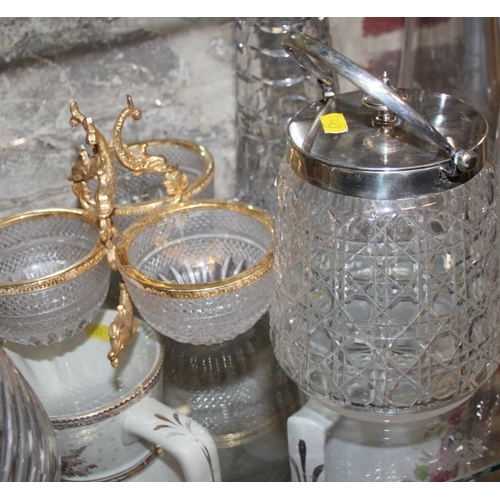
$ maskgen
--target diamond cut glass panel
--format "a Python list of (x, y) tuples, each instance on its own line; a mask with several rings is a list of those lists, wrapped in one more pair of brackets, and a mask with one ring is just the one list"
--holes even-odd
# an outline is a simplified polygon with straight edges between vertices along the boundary
[(356, 198), (328, 192), (299, 179), (284, 161), (281, 168), (276, 219), (276, 263), (277, 289), (271, 310), (271, 330), (277, 358), (284, 370), (305, 392), (338, 410), (376, 415), (405, 414), (427, 410), (445, 410), (467, 398), (491, 376), (500, 361), (497, 238), (498, 211), (496, 178), (492, 166), (485, 166), (479, 175), (449, 191), (417, 198), (390, 201)]

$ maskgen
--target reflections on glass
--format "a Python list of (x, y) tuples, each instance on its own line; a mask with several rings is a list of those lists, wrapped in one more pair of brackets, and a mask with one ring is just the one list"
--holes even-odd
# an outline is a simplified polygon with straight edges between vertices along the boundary
[(59, 481), (61, 477), (61, 467), (58, 447), (54, 430), (44, 407), (29, 384), (0, 345), (0, 482), (8, 482)]
[(196, 420), (210, 432), (218, 448), (223, 481), (283, 481), (289, 479), (289, 473), (286, 434), (286, 419), (299, 408), (298, 389), (283, 373), (276, 362), (269, 339), (268, 315), (265, 315), (256, 325), (235, 339), (220, 344), (208, 346), (196, 346), (180, 343), (165, 337), (166, 353), (163, 383), (163, 398), (165, 403)]

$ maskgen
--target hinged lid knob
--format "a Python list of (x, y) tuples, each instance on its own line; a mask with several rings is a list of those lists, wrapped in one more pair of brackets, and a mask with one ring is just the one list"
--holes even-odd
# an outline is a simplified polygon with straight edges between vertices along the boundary
[(290, 32), (284, 38), (282, 43), (284, 48), (289, 54), (294, 56), (302, 67), (317, 76), (319, 80), (328, 84), (332, 78), (321, 69), (325, 66), (331, 68), (367, 93), (374, 99), (379, 102), (422, 133), (448, 154), (450, 160), (448, 165), (443, 166), (442, 171), (445, 175), (452, 177), (458, 176), (462, 172), (471, 171), (476, 166), (475, 152), (471, 150), (462, 150), (453, 146), (439, 131), (402, 99), (400, 95), (386, 84), (361, 68), (346, 57), (312, 37), (299, 32)]

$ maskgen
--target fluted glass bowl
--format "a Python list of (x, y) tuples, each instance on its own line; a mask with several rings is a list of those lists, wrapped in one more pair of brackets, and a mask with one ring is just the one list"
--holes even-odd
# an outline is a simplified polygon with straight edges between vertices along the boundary
[(0, 482), (46, 482), (59, 481), (61, 477), (61, 466), (58, 446), (54, 430), (46, 411), (33, 389), (19, 371), (3, 348), (0, 340)]
[(100, 239), (98, 229), (93, 219), (77, 209), (50, 209), (29, 212), (0, 220), (0, 338), (28, 345), (51, 344), (72, 336), (83, 329), (91, 320), (104, 302), (108, 290), (110, 270), (105, 255), (105, 248)]
[(273, 221), (271, 216), (262, 210), (240, 202), (217, 200), (185, 202), (167, 208), (140, 220), (128, 228), (117, 241), (116, 255), (118, 269), (137, 308), (146, 321), (161, 333), (178, 341), (196, 344), (212, 344), (227, 341), (248, 330), (267, 311), (274, 286), (273, 267)]

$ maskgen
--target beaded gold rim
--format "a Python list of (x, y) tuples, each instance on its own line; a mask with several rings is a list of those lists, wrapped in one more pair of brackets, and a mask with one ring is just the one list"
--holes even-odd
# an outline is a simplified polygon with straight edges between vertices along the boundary
[[(187, 187), (183, 195), (183, 199), (191, 199), (205, 189), (212, 180), (214, 176), (214, 161), (212, 156), (204, 146), (186, 140), (176, 139), (156, 139), (154, 140), (144, 141), (131, 144), (127, 146), (130, 150), (138, 149), (141, 145), (146, 144), (151, 148), (166, 146), (177, 146), (190, 151), (198, 155), (203, 161), (203, 167), (199, 176), (191, 183)], [(131, 204), (115, 205), (113, 215), (116, 216), (136, 216), (146, 214), (158, 207), (175, 199), (174, 197), (166, 196), (165, 197), (153, 200)], [(182, 172), (182, 168), (178, 169)]]
[[(138, 221), (127, 228), (118, 239), (115, 250), (118, 269), (124, 278), (132, 282), (134, 286), (145, 292), (164, 297), (180, 299), (200, 299), (218, 296), (237, 291), (261, 279), (271, 271), (273, 266), (274, 221), (271, 215), (260, 208), (240, 202), (229, 200), (200, 200), (192, 202), (182, 202), (168, 207)], [(150, 226), (170, 216), (197, 210), (223, 210), (235, 212), (252, 217), (256, 220), (268, 231), (270, 239), (269, 246), (263, 257), (255, 264), (246, 270), (234, 276), (201, 284), (184, 284), (172, 283), (156, 280), (143, 274), (131, 265), (128, 256), (128, 249), (137, 236)]]
[(106, 254), (106, 249), (104, 245), (100, 240), (99, 233), (95, 219), (88, 215), (83, 210), (77, 209), (45, 209), (43, 210), (36, 210), (15, 215), (4, 219), (0, 221), (0, 231), (10, 226), (29, 220), (53, 217), (64, 217), (82, 220), (96, 228), (96, 243), (92, 249), (86, 256), (67, 267), (55, 273), (49, 274), (41, 278), (8, 282), (0, 282), (0, 296), (30, 293), (57, 286), (73, 279), (83, 274), (96, 265), (103, 259)]

